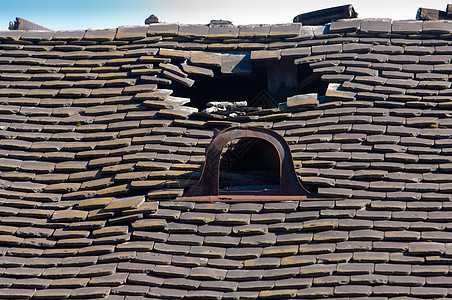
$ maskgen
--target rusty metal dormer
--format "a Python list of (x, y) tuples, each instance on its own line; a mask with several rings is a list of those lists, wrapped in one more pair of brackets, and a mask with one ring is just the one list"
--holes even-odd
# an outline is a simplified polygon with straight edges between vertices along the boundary
[[(222, 131), (215, 136), (206, 150), (206, 157), (204, 166), (199, 181), (187, 190), (183, 195), (182, 199), (193, 201), (260, 201), (300, 200), (305, 198), (309, 193), (301, 184), (296, 174), (290, 149), (284, 138), (274, 131), (260, 127), (232, 126)], [(231, 141), (246, 138), (252, 138), (266, 141), (277, 152), (279, 171), (279, 189), (272, 191), (258, 192), (260, 191), (230, 192), (220, 191), (219, 185), (220, 179), (220, 165), (221, 155), (224, 147)], [(276, 160), (272, 156), (270, 159)]]

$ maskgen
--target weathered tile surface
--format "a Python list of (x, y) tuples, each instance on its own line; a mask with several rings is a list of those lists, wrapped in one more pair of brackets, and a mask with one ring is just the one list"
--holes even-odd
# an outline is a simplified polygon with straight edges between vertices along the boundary
[[(288, 24), (231, 26), (183, 25), (167, 23), (81, 31), (0, 31), (0, 242), (0, 298), (43, 299), (89, 298), (103, 299), (182, 298), (186, 299), (325, 298), (367, 298), (410, 297), (414, 299), (444, 298), (449, 296), (452, 237), (450, 233), (452, 151), (451, 92), (450, 23), (441, 21), (392, 21), (388, 19), (354, 19), (337, 21), (328, 26), (304, 26), (299, 23)], [(199, 178), (206, 149), (217, 130), (233, 124), (264, 126), (279, 133), (288, 142), (300, 180), (312, 193), (308, 200), (230, 203), (194, 203), (175, 199)], [(292, 93), (274, 109), (234, 104), (218, 104), (204, 110), (180, 91), (197, 88), (197, 81), (253, 74), (257, 65), (274, 67), (279, 64), (309, 69), (328, 85), (324, 93)]]

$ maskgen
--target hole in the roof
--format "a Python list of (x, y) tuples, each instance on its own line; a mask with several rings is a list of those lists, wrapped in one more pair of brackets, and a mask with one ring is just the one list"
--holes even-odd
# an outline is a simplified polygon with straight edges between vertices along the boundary
[(281, 103), (286, 101), (288, 97), (299, 94), (316, 93), (320, 96), (324, 95), (328, 87), (328, 83), (321, 80), (321, 74), (313, 73), (308, 64), (295, 65), (293, 59), (285, 58), (277, 61), (253, 62), (249, 73), (229, 74), (221, 73), (220, 69), (215, 69), (213, 77), (202, 76), (193, 74), (189, 76), (196, 81), (193, 86), (189, 87), (179, 84), (172, 84), (173, 95), (191, 99), (190, 106), (203, 110), (207, 107), (209, 102), (246, 102), (248, 107), (276, 108)]
[[(203, 110), (207, 107), (207, 103), (214, 101), (224, 101), (235, 102), (246, 101), (250, 105), (263, 93), (268, 93), (267, 82), (267, 72), (265, 67), (257, 67), (249, 74), (232, 75), (230, 74), (223, 74), (216, 70), (214, 77), (197, 76), (193, 75), (190, 77), (196, 81), (191, 88), (178, 84), (172, 86), (174, 96), (186, 97), (191, 99), (190, 106)], [(253, 106), (262, 106), (260, 102)]]
[(314, 73), (308, 64), (301, 64), (297, 66), (298, 82), (298, 94), (318, 93), (319, 96), (324, 96), (328, 88), (329, 83), (321, 80), (321, 74), (317, 73)]
[(279, 190), (280, 178), (280, 161), (278, 153), (274, 146), (266, 140), (255, 138), (243, 138), (233, 140), (227, 144), (222, 153), (220, 163), (219, 188), (221, 193), (251, 193), (256, 192), (273, 194)]

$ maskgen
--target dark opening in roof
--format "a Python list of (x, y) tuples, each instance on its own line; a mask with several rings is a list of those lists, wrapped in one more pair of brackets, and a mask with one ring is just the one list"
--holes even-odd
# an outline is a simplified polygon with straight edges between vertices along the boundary
[(299, 94), (316, 93), (320, 95), (324, 95), (328, 87), (328, 83), (321, 80), (321, 73), (313, 73), (308, 64), (303, 64), (295, 65), (293, 59), (286, 59), (275, 62), (254, 63), (250, 73), (230, 74), (225, 74), (216, 69), (214, 75), (210, 77), (199, 75), (190, 75), (194, 80), (194, 84), (189, 87), (185, 85), (176, 83), (172, 84), (173, 95), (190, 99), (190, 106), (198, 108), (200, 111), (205, 109), (210, 102), (241, 102), (246, 101), (248, 107), (276, 108), (281, 102), (286, 102), (288, 97)]
[(328, 88), (328, 82), (321, 80), (321, 73), (313, 73), (312, 68), (307, 64), (300, 64), (297, 71), (298, 81), (298, 94), (318, 93), (318, 95), (325, 95)]
[(243, 74), (238, 75), (224, 74), (217, 71), (213, 77), (197, 76), (193, 75), (192, 77), (195, 81), (194, 86), (188, 87), (178, 84), (173, 84), (173, 95), (192, 99), (189, 105), (202, 110), (206, 108), (208, 102), (217, 101), (228, 101), (233, 102), (246, 101), (250, 103), (263, 92), (268, 92), (267, 81), (267, 71), (265, 66), (253, 68), (252, 74)]
[(226, 146), (226, 150), (223, 154), (220, 161), (220, 193), (223, 191), (240, 193), (241, 192), (275, 190), (279, 189), (279, 163), (280, 165), (278, 153), (271, 143), (262, 139), (252, 138), (245, 138), (237, 140), (233, 140)]

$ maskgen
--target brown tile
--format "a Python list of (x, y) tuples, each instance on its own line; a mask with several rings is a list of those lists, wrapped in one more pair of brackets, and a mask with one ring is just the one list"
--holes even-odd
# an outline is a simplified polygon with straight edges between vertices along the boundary
[(83, 287), (87, 285), (89, 280), (88, 278), (65, 278), (63, 279), (53, 279), (51, 282), (50, 286), (53, 288), (64, 288), (71, 289)]
[(83, 267), (81, 268), (79, 274), (78, 272), (78, 276), (83, 277), (98, 276), (102, 276), (111, 275), (115, 272), (117, 265), (116, 263), (109, 263), (107, 264), (102, 264), (90, 266)]
[(81, 287), (83, 288), (79, 288), (72, 290), (71, 297), (72, 298), (80, 298), (93, 297), (104, 298), (109, 295), (110, 291), (110, 287)]
[(35, 289), (26, 289), (0, 288), (0, 297), (2, 297), (6, 299), (23, 298), (31, 298), (35, 293)]
[(53, 288), (51, 289), (39, 290), (35, 292), (34, 297), (34, 298), (39, 299), (58, 298), (63, 299), (68, 298), (71, 294), (72, 290), (70, 289), (57, 289)]
[(52, 280), (50, 279), (30, 278), (26, 278), (22, 279), (16, 279), (13, 286), (16, 288), (28, 288), (45, 289), (51, 284)]

